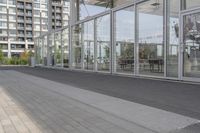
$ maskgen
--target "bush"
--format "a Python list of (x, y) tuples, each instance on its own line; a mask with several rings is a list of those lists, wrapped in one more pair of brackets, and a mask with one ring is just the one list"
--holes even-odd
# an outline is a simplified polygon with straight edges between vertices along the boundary
[(4, 57), (3, 62), (4, 65), (9, 65), (11, 60), (10, 58)]
[(28, 52), (26, 51), (22, 53), (21, 53), (19, 57), (15, 56), (10, 58), (6, 57), (5, 58), (1, 49), (0, 50), (0, 66), (1, 64), (6, 65), (27, 65), (31, 56), (33, 56), (33, 52), (31, 51)]

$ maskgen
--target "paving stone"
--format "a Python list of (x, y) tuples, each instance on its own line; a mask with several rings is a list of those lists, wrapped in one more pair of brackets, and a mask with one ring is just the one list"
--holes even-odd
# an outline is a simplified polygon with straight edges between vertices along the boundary
[[(154, 113), (158, 113), (158, 117), (163, 111), (145, 106), (127, 102), (120, 99), (116, 99), (112, 97), (84, 90), (74, 87), (32, 76), (13, 71), (0, 71), (0, 95), (3, 97), (0, 97), (0, 117), (5, 121), (1, 121), (3, 129), (8, 127), (9, 126), (15, 130), (21, 132), (29, 131), (35, 133), (39, 132), (54, 133), (155, 133), (157, 132), (150, 122), (149, 126), (145, 124), (151, 117), (147, 116), (142, 119), (144, 119), (144, 125), (134, 122), (133, 119), (129, 119), (128, 116), (133, 118), (131, 111), (136, 107), (134, 111), (139, 114), (149, 110)], [(175, 118), (184, 118), (181, 120), (185, 120), (185, 117), (165, 112), (166, 114), (178, 116)], [(187, 117), (190, 124), (193, 119)], [(123, 109), (128, 109), (124, 113)], [(154, 120), (152, 121), (155, 123), (158, 121)], [(118, 109), (119, 106), (122, 109)], [(127, 113), (126, 115), (122, 114)], [(118, 111), (122, 111), (121, 113)]]

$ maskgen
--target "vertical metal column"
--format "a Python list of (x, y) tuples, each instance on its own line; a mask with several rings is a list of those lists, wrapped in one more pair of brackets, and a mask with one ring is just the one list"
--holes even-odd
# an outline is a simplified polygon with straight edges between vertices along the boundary
[(61, 30), (60, 32), (61, 38), (60, 36), (61, 42), (61, 67), (64, 67), (64, 50), (63, 37), (63, 30)]
[(97, 57), (97, 18), (95, 18), (94, 21), (94, 71), (97, 72), (98, 70)]
[(135, 12), (135, 21), (134, 19), (135, 23), (135, 41), (134, 56), (134, 75), (139, 75), (139, 64), (140, 66), (139, 61), (139, 25), (138, 20), (139, 22), (139, 17), (136, 3), (134, 6)]
[(48, 27), (47, 42), (47, 66), (50, 66), (51, 63), (52, 65), (51, 60), (52, 60), (51, 57), (51, 53), (52, 49), (51, 51), (50, 46), (52, 45), (52, 41), (50, 41), (50, 37), (49, 33), (51, 33), (52, 29), (52, 0), (48, 0), (48, 5), (47, 3), (48, 9)]
[(72, 28), (70, 23), (68, 31), (68, 36), (69, 50), (69, 59), (68, 64), (69, 62), (68, 66), (69, 64), (69, 69), (72, 69), (72, 62), (73, 64), (72, 56), (73, 52), (72, 51)]
[(81, 42), (79, 42), (81, 46), (81, 69), (84, 70), (84, 23), (79, 24), (81, 25)]
[(179, 10), (180, 8), (179, 12), (180, 10), (179, 15), (179, 26), (180, 24), (179, 28), (180, 26), (179, 31), (179, 55), (178, 68), (179, 68), (178, 72), (178, 76), (179, 80), (183, 80), (183, 72), (184, 66), (183, 68), (184, 63), (183, 65), (183, 58), (184, 60), (183, 55), (184, 50), (182, 49), (184, 49), (183, 46), (183, 21), (184, 21), (182, 13), (181, 15), (181, 10), (186, 7), (186, 1), (184, 0), (180, 0), (180, 4), (179, 2), (180, 7)]
[(114, 13), (111, 9), (110, 14), (110, 72), (111, 74), (116, 72), (115, 57), (115, 42), (114, 33), (115, 35), (114, 31), (115, 27), (114, 18)]
[(163, 6), (164, 8), (163, 27), (163, 33), (164, 39), (163, 37), (164, 44), (163, 42), (164, 46), (164, 51), (163, 49), (164, 53), (164, 77), (167, 77), (167, 69), (168, 59), (167, 61), (168, 57), (167, 59), (168, 55), (167, 57), (169, 42), (169, 29), (170, 31), (169, 22), (169, 12), (168, 14), (169, 9), (167, 8), (169, 8), (168, 4), (168, 0), (164, 0)]

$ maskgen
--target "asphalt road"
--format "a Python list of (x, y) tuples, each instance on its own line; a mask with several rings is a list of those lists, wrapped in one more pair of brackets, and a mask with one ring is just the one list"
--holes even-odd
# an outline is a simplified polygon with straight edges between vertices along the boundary
[(24, 73), (40, 77), (54, 81), (66, 84), (80, 88), (116, 97), (127, 100), (157, 108), (187, 116), (195, 118), (200, 120), (200, 85), (196, 84), (183, 83), (166, 81), (154, 80), (148, 79), (134, 78), (109, 75), (94, 73), (89, 73), (73, 71), (69, 71), (50, 69), (41, 68), (19, 67), (0, 67), (0, 70), (15, 70)]

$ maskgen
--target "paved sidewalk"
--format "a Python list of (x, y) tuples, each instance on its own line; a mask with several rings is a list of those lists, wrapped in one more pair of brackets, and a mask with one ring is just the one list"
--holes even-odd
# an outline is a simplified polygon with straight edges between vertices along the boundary
[[(67, 133), (165, 133), (177, 131), (178, 132), (192, 126), (199, 124), (199, 120), (173, 113), (136, 103), (89, 91), (68, 85), (28, 75), (14, 71), (7, 70), (9, 71), (2, 70), (0, 73), (0, 87), (2, 97), (0, 97), (1, 101), (6, 101), (11, 105), (10, 108), (16, 107), (20, 111), (13, 111), (13, 113), (19, 112), (21, 114), (26, 118), (28, 122), (24, 122), (22, 118), (15, 114), (5, 115), (4, 119), (1, 117), (0, 132), (12, 133), (15, 131), (19, 133), (26, 132)], [(3, 121), (5, 119), (11, 122), (7, 124), (14, 130), (10, 131), (6, 131), (6, 127)], [(0, 107), (5, 109), (5, 105), (1, 102)], [(5, 110), (5, 114), (9, 114), (10, 110)], [(16, 119), (12, 119), (14, 115)], [(16, 124), (19, 122), (21, 121), (21, 124)], [(1, 111), (0, 115), (3, 116)], [(193, 127), (190, 131), (193, 131)], [(194, 133), (198, 132), (190, 132)]]
[(41, 131), (37, 125), (33, 120), (28, 117), (24, 111), (26, 111), (21, 106), (16, 104), (14, 99), (7, 94), (4, 89), (0, 85), (0, 133), (23, 133), (27, 132), (34, 131), (34, 133), (40, 133)]
[(1, 69), (14, 70), (28, 74), (47, 79), (61, 83), (77, 87), (83, 89), (88, 90), (107, 95), (119, 98), (138, 103), (165, 110), (168, 111), (187, 116), (198, 119), (200, 119), (200, 84), (194, 84), (174, 82), (155, 80), (139, 78), (134, 78), (118, 76), (100, 74), (94, 73), (90, 73), (62, 70), (47, 69), (41, 68), (19, 67), (10, 67), (0, 68)]

